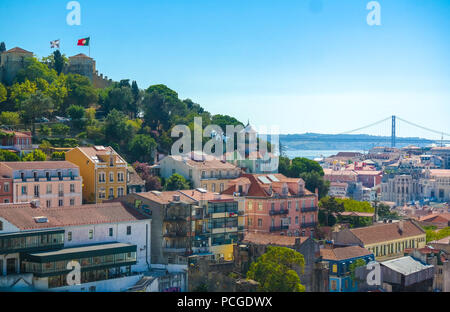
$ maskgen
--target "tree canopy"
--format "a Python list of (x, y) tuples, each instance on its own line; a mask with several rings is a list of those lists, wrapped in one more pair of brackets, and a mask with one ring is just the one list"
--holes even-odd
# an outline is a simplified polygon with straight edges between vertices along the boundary
[(249, 270), (247, 273), (247, 278), (253, 279), (259, 283), (258, 291), (267, 292), (304, 292), (305, 288), (301, 283), (300, 278), (297, 271), (303, 272), (305, 261), (303, 255), (292, 249), (284, 247), (280, 247), (268, 246), (266, 252), (254, 262), (250, 266)]

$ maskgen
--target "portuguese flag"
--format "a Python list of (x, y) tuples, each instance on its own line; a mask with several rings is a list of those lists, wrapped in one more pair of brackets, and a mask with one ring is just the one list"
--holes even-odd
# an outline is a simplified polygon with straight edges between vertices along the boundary
[(79, 39), (77, 45), (80, 46), (89, 46), (90, 37), (86, 37), (88, 38)]

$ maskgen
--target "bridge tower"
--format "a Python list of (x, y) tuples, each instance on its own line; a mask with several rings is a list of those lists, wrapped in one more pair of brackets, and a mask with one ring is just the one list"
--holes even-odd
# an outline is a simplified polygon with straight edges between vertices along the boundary
[(391, 142), (391, 147), (395, 147), (396, 143), (396, 117), (394, 114), (392, 117), (392, 125)]

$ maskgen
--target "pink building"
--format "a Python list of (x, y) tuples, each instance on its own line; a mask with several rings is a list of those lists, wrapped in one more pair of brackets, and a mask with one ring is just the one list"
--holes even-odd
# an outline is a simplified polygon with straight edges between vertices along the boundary
[(13, 202), (12, 191), (12, 180), (11, 178), (3, 177), (0, 176), (0, 203), (11, 203)]
[(32, 143), (32, 137), (31, 132), (27, 131), (21, 132), (17, 131), (1, 130), (4, 134), (0, 140), (1, 144), (0, 149), (8, 149), (13, 151), (21, 153), (25, 152), (29, 152), (33, 150)]
[(281, 174), (244, 174), (240, 178), (230, 181), (229, 188), (222, 193), (241, 197), (245, 197), (245, 229), (251, 232), (255, 232), (285, 234), (291, 234), (297, 236), (309, 236), (313, 234), (315, 228), (318, 223), (318, 198), (317, 194), (312, 193), (305, 189), (305, 184), (303, 180), (299, 178), (294, 179), (288, 178)]
[(43, 208), (67, 206), (76, 206), (82, 204), (82, 178), (79, 173), (79, 167), (70, 162), (66, 161), (37, 161), (33, 162), (0, 162), (0, 175), (12, 181), (12, 199), (13, 203), (30, 202), (34, 201), (38, 205)]

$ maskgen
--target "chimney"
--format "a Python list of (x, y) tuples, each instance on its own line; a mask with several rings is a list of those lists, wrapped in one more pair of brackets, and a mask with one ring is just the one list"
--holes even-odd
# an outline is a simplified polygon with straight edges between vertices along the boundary
[(400, 234), (404, 233), (403, 232), (404, 226), (404, 221), (402, 220), (398, 222), (398, 229)]
[(173, 197), (173, 201), (175, 202), (179, 202), (180, 200), (180, 195), (176, 194), (174, 194)]

